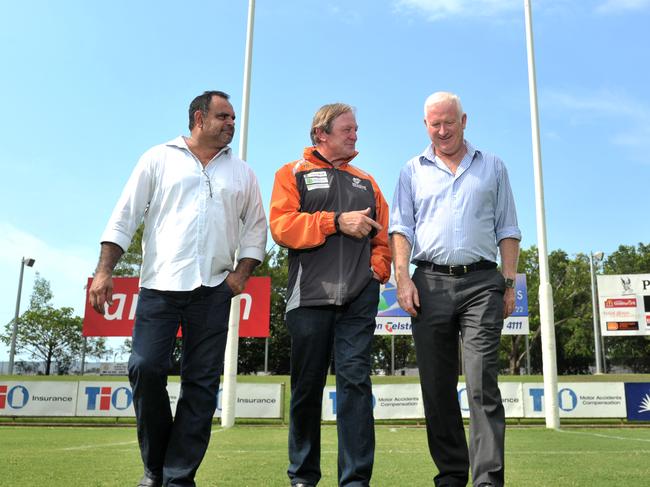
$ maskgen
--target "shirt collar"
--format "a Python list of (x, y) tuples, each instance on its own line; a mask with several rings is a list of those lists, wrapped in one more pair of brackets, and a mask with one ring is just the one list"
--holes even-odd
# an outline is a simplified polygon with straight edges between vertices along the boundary
[[(186, 140), (184, 136), (178, 136), (165, 144), (165, 145), (182, 149), (186, 150), (191, 152), (187, 144)], [(230, 146), (226, 146), (220, 150), (215, 157), (215, 158), (223, 154), (225, 155), (231, 153), (231, 150)]]
[[(432, 144), (429, 144), (420, 155), (419, 158), (420, 163), (427, 162), (436, 165), (441, 165), (436, 159)], [(473, 146), (470, 142), (465, 139), (464, 140), (467, 152), (463, 158), (463, 161), (468, 160), (473, 161), (476, 154), (480, 154), (480, 151)], [(463, 162), (460, 163), (463, 165)]]

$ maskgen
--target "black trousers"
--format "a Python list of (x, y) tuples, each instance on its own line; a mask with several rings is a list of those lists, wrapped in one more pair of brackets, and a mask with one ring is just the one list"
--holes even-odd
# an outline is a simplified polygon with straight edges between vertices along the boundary
[[(211, 431), (212, 420), (216, 406), (220, 376), (222, 372), (232, 292), (225, 282), (216, 287), (201, 287), (191, 291), (160, 291), (141, 288), (139, 296), (133, 333), (132, 353), (129, 360), (129, 377), (133, 393), (133, 402), (136, 414), (138, 439), (145, 472), (150, 478), (163, 480), (163, 485), (171, 487), (195, 486), (194, 477), (207, 449)], [(174, 345), (179, 325), (182, 326), (183, 342), (181, 365), (181, 389), (174, 418), (172, 417), (166, 385)]]
[[(496, 487), (504, 486), (504, 456), (505, 416), (497, 381), (498, 369), (498, 352), (503, 321), (503, 298), (505, 287), (503, 276), (496, 270), (483, 270), (455, 276), (418, 268), (413, 275), (413, 281), (417, 288), (421, 306), (420, 313), (413, 320), (413, 333), (423, 396), (430, 453), (440, 473), (433, 479), (437, 486), (466, 486), (468, 479), (468, 471), (471, 463), (473, 485), (489, 482)], [(470, 412), (470, 443), (468, 449), (457, 393), (459, 369), (458, 356), (459, 332), (462, 340), (464, 368)]]

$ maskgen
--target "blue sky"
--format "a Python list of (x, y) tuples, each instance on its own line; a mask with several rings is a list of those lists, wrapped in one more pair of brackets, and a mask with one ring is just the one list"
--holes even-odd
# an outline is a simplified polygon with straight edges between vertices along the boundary
[[(94, 270), (99, 248), (99, 237), (115, 202), (139, 155), (151, 146), (187, 132), (187, 108), (192, 98), (208, 88), (228, 91), (237, 113), (241, 108), (247, 0), (173, 2), (164, 0), (92, 2), (70, 0), (62, 2), (28, 0), (4, 3), (0, 20), (0, 142), (0, 209), (0, 327), (13, 318), (21, 256), (35, 257), (36, 265), (25, 273), (22, 310), (27, 307), (35, 270), (51, 282), (57, 306), (71, 306), (83, 314), (85, 280)], [(517, 204), (524, 248), (537, 243), (523, 0), (257, 0), (251, 92), (248, 160), (258, 175), (267, 209), (275, 170), (284, 163), (298, 158), (309, 141), (309, 124), (317, 107), (337, 100), (356, 106), (359, 129), (357, 165), (373, 174), (390, 203), (400, 167), (429, 143), (422, 122), (422, 101), (432, 92), (445, 89), (460, 94), (468, 118), (466, 137), (477, 147), (498, 154), (506, 161)], [(650, 0), (532, 0), (548, 239), (549, 250), (562, 249), (571, 254), (593, 250), (613, 251), (621, 244), (650, 243), (648, 204), (650, 164), (646, 148), (650, 135)], [(7, 349), (0, 345), (0, 360), (6, 360)]]

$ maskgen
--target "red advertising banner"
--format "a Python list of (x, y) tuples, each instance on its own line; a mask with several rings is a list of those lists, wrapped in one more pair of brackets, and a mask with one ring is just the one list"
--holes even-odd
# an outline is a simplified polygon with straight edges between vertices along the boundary
[[(113, 281), (114, 285), (112, 306), (108, 307), (103, 316), (99, 314), (90, 306), (88, 298), (88, 290), (93, 279), (88, 277), (86, 296), (86, 303), (83, 324), (83, 336), (120, 337), (131, 337), (139, 291), (139, 277), (114, 277)], [(239, 337), (268, 337), (270, 324), (270, 305), (271, 283), (270, 277), (251, 277), (241, 296)]]

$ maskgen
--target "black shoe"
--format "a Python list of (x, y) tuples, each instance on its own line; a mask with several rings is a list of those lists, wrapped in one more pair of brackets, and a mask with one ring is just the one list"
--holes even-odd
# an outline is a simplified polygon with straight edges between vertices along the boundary
[(162, 481), (153, 479), (149, 477), (146, 475), (144, 475), (137, 485), (137, 487), (162, 487)]
[(298, 483), (296, 484), (292, 484), (292, 486), (290, 487), (314, 487), (310, 484), (302, 483)]

